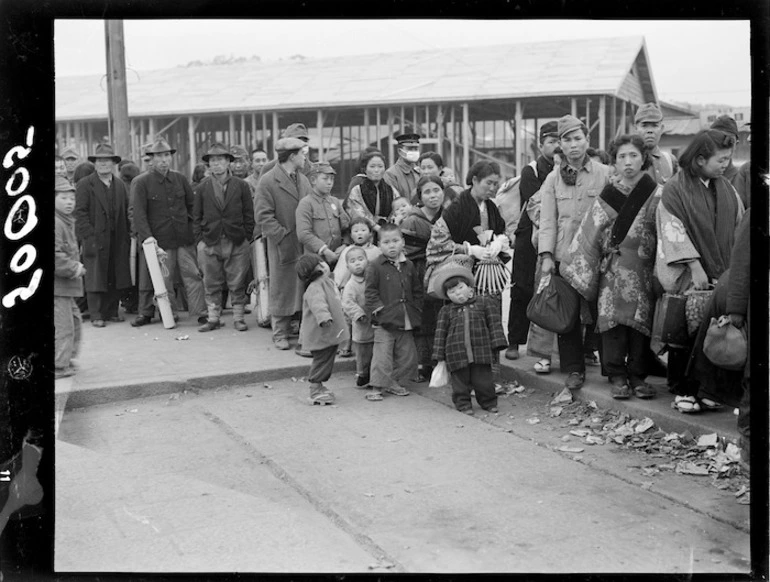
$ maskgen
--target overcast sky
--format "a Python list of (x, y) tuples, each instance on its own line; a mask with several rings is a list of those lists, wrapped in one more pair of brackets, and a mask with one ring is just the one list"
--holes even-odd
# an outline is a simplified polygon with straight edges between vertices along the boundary
[[(301, 54), (307, 57), (318, 57), (385, 52), (556, 40), (577, 44), (581, 38), (641, 35), (645, 37), (652, 71), (659, 98), (696, 103), (722, 103), (733, 106), (749, 106), (751, 89), (749, 35), (749, 21), (556, 21), (532, 20), (528, 21), (336, 20), (317, 21), (309, 20), (185, 20), (169, 21), (127, 20), (124, 24), (127, 68), (139, 71), (169, 68), (196, 60), (207, 61), (218, 55), (241, 57), (259, 56), (263, 60), (275, 60)], [(104, 21), (57, 20), (55, 24), (55, 64), (57, 76), (105, 73)]]

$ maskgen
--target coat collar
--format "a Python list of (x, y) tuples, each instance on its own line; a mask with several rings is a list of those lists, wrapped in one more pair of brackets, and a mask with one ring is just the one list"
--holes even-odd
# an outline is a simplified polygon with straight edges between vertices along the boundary
[[(297, 186), (286, 171), (281, 164), (276, 164), (275, 171), (276, 180), (279, 186), (297, 200), (299, 200), (301, 196)], [(299, 176), (300, 172), (295, 171), (299, 181)]]
[(403, 174), (408, 175), (412, 173), (417, 173), (416, 167), (412, 166), (402, 158), (400, 156), (394, 166), (399, 169)]

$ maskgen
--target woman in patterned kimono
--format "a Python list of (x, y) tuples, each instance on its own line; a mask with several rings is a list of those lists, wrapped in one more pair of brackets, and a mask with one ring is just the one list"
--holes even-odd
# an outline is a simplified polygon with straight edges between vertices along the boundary
[(653, 274), (656, 246), (655, 212), (661, 196), (661, 188), (645, 171), (652, 163), (641, 136), (624, 134), (611, 143), (610, 154), (617, 171), (618, 179), (605, 186), (589, 212), (584, 215), (578, 231), (569, 248), (570, 261), (561, 263), (560, 273), (588, 302), (598, 299), (598, 330), (601, 334), (603, 361), (611, 382), (613, 399), (625, 399), (633, 395), (645, 399), (655, 397), (655, 389), (644, 381), (648, 373), (647, 362), (654, 308)]
[[(658, 248), (656, 258), (655, 273), (665, 292), (681, 294), (690, 289), (706, 289), (709, 284), (715, 283), (728, 268), (737, 227), (744, 212), (743, 204), (734, 188), (722, 175), (730, 160), (734, 140), (732, 136), (718, 130), (703, 130), (697, 134), (680, 158), (680, 171), (665, 184), (657, 213)], [(698, 412), (703, 409), (719, 408), (719, 404), (709, 398), (698, 398), (700, 386), (695, 374), (686, 374), (695, 337), (689, 347), (681, 348), (668, 348), (668, 388), (676, 396), (672, 406), (682, 412)]]

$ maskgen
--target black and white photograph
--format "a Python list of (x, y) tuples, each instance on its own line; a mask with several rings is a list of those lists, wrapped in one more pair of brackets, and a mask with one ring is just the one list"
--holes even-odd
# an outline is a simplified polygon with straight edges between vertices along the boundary
[[(767, 471), (766, 425), (752, 451), (750, 393), (767, 409), (766, 349), (751, 351), (752, 337), (767, 331), (765, 306), (749, 299), (757, 282), (767, 290), (767, 272), (752, 281), (752, 255), (769, 251), (751, 216), (752, 196), (767, 215), (767, 163), (752, 158), (753, 26), (749, 20), (409, 19), (53, 19), (53, 115), (44, 140), (20, 132), (18, 152), (5, 158), (9, 214), (4, 235), (18, 245), (36, 209), (10, 174), (32, 147), (52, 149), (54, 200), (35, 194), (55, 254), (40, 289), (53, 294), (48, 370), (53, 390), (51, 419), (31, 427), (0, 461), (0, 536), (35, 536), (23, 527), (44, 513), (53, 524), (53, 572), (125, 573), (468, 574), (478, 573), (748, 575), (753, 571), (751, 460)], [(50, 447), (40, 444), (44, 432), (55, 449), (53, 500), (45, 496), (34, 472)], [(32, 556), (17, 550), (0, 559), (0, 574), (24, 574)], [(21, 250), (2, 259), (29, 281), (35, 255)], [(3, 364), (16, 380), (36, 361), (31, 356)]]

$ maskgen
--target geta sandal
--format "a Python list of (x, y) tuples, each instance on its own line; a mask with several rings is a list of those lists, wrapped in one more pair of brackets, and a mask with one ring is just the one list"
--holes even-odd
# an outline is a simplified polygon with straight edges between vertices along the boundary
[(551, 361), (546, 359), (542, 359), (534, 364), (534, 371), (539, 374), (549, 374), (551, 370)]
[(697, 399), (693, 396), (675, 396), (675, 400), (671, 403), (671, 407), (682, 413), (696, 413), (701, 412), (701, 406)]
[(370, 401), (381, 401), (384, 399), (383, 398), (382, 394), (378, 391), (371, 391), (371, 392), (366, 393), (365, 398)]

